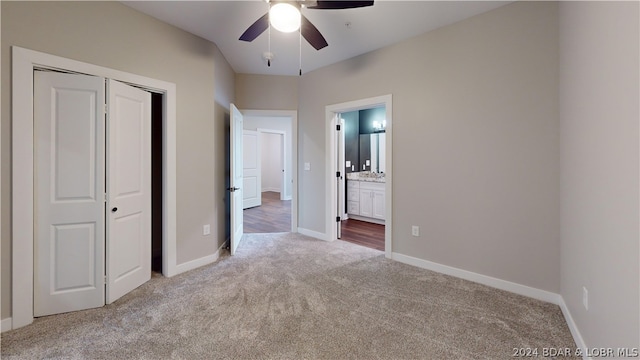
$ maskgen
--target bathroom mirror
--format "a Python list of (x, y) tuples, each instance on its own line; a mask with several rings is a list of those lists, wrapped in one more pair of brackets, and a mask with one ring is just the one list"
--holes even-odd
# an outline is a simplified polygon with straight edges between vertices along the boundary
[(369, 171), (377, 173), (385, 173), (385, 151), (386, 149), (385, 144), (386, 142), (385, 133), (381, 132), (382, 133), (366, 134), (362, 134), (359, 136), (360, 158), (360, 171)]

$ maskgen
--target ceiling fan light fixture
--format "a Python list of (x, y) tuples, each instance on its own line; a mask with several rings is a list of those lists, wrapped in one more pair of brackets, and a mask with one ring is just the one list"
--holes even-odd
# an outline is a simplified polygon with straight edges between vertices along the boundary
[(271, 25), (276, 29), (282, 32), (289, 33), (298, 30), (301, 24), (301, 13), (297, 7), (288, 3), (278, 3), (273, 5), (272, 5), (269, 11), (269, 17)]

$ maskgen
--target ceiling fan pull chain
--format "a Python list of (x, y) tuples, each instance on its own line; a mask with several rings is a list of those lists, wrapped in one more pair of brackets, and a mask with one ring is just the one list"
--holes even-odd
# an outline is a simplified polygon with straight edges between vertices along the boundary
[[(268, 33), (268, 53), (271, 54), (271, 23), (269, 18)], [(267, 60), (267, 64), (269, 68), (271, 65), (271, 59), (270, 56)], [(266, 13), (269, 14), (269, 12)], [(268, 15), (269, 17), (271, 16), (269, 15)]]
[(302, 41), (302, 28), (300, 28), (299, 31), (299, 76), (302, 76), (302, 51), (301, 47)]

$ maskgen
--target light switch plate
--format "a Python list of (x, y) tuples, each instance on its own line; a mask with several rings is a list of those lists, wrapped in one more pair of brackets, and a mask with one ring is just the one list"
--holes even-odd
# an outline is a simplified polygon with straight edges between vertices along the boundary
[(586, 311), (587, 310), (588, 312), (588, 292), (587, 288), (583, 286), (583, 305)]
[(310, 169), (310, 164), (309, 162), (305, 162), (304, 165), (304, 169), (305, 171), (309, 171)]
[(203, 226), (203, 236), (205, 235), (209, 235), (210, 233), (210, 225), (208, 224)]

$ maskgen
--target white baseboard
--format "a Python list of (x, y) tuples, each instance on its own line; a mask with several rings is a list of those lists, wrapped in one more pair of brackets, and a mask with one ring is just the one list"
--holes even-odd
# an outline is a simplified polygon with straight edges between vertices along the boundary
[(202, 266), (210, 264), (214, 262), (219, 259), (221, 252), (225, 245), (224, 242), (214, 254), (193, 260), (180, 264), (176, 265), (175, 271), (176, 269), (175, 275), (191, 270), (195, 269)]
[(560, 305), (561, 300), (561, 296), (558, 294), (496, 278), (449, 266), (397, 253), (392, 253), (392, 259), (404, 263), (444, 274), (453, 276), (503, 290), (558, 305)]
[(326, 234), (306, 229), (298, 227), (297, 232), (303, 235), (307, 236), (326, 241), (328, 241)]
[(12, 318), (1, 319), (1, 325), (0, 325), (2, 333), (12, 330)]
[(264, 187), (260, 190), (263, 192), (273, 192), (280, 193), (280, 188), (274, 188)]
[(366, 222), (374, 223), (376, 224), (385, 225), (385, 220), (383, 219), (379, 219), (367, 217), (362, 216), (358, 215), (351, 214), (350, 217), (351, 219), (358, 220)]
[[(573, 338), (576, 344), (577, 348), (583, 349), (587, 349), (587, 347), (576, 324), (573, 319), (569, 310), (563, 298), (560, 295), (560, 303), (559, 305), (569, 328)], [(583, 351), (583, 359), (587, 360), (592, 358), (587, 356), (587, 351)]]
[(510, 292), (558, 305), (561, 310), (578, 349), (583, 349), (583, 360), (591, 359), (585, 350), (588, 349), (580, 333), (562, 296), (558, 294), (496, 278), (449, 266), (397, 253), (392, 253), (392, 259), (404, 263), (437, 272), (471, 281)]

